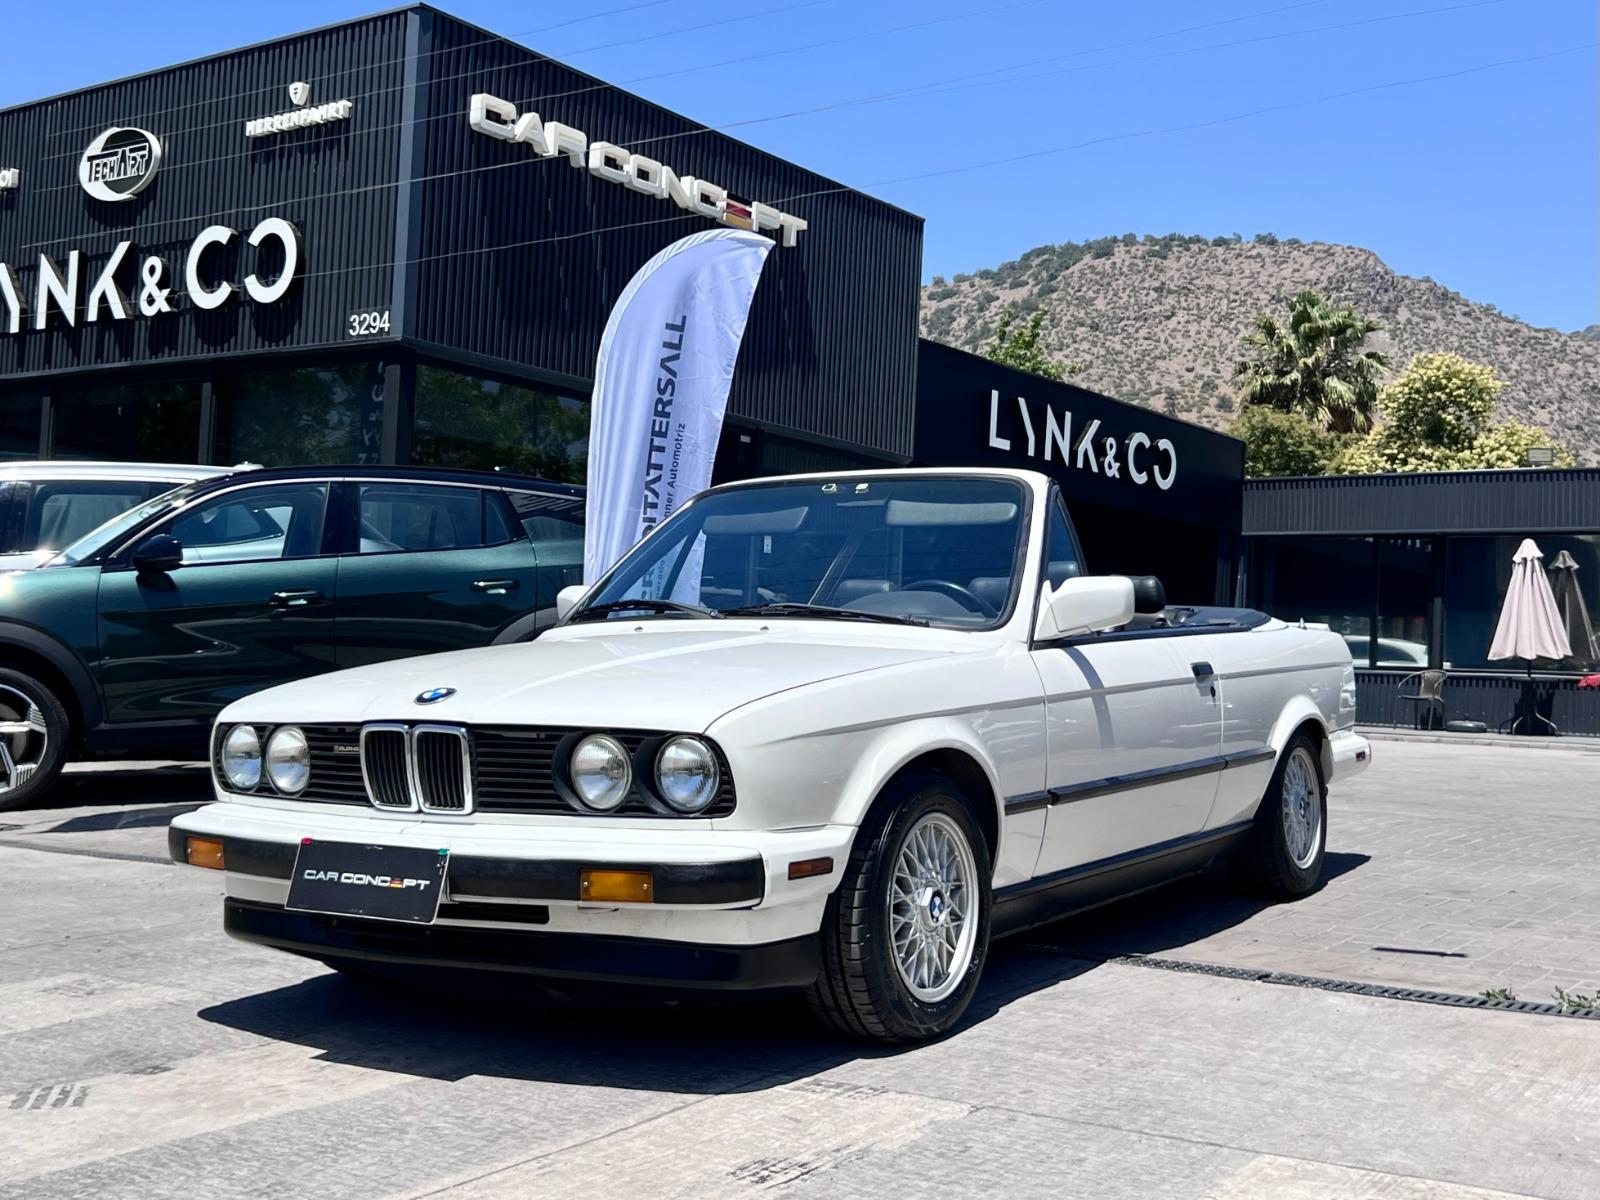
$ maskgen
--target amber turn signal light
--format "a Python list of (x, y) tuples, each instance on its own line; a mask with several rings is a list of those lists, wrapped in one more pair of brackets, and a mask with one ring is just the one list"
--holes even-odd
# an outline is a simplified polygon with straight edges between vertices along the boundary
[(586, 902), (603, 902), (648, 903), (653, 901), (654, 895), (652, 875), (650, 871), (583, 869), (580, 874), (580, 899)]
[(819, 857), (790, 863), (787, 872), (788, 879), (793, 880), (830, 875), (833, 869), (833, 859), (829, 857)]
[(186, 837), (186, 856), (188, 864), (193, 866), (219, 870), (225, 870), (223, 842), (219, 839), (195, 837)]

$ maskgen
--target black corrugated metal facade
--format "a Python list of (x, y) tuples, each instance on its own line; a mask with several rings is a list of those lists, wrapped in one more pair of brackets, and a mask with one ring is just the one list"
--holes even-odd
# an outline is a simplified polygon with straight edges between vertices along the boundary
[[(20, 187), (0, 191), (0, 254), (32, 304), (42, 253), (64, 266), (69, 250), (81, 251), (77, 322), (52, 311), (46, 329), (0, 330), (0, 400), (107, 376), (119, 382), (202, 375), (217, 364), (298, 366), (314, 350), (320, 362), (376, 358), (386, 363), (384, 455), (406, 454), (405, 407), (418, 354), (510, 380), (580, 394), (586, 390), (609, 308), (639, 265), (683, 234), (715, 226), (671, 205), (469, 129), (470, 97), (484, 91), (721, 185), (742, 199), (768, 202), (810, 223), (796, 243), (770, 254), (745, 336), (729, 411), (734, 420), (902, 461), (912, 453), (922, 219), (771, 156), (428, 7), (414, 6), (0, 112), (0, 168), (20, 171)], [(183, 297), (183, 262), (197, 233), (218, 224), (246, 233), (268, 215), (294, 222), (305, 247), (296, 285), (271, 306), (234, 301), (206, 312)], [(162, 161), (146, 189), (124, 203), (94, 199), (78, 183), (78, 163), (95, 136), (114, 126), (146, 130), (161, 141)], [(134, 243), (116, 278), (133, 303), (147, 258), (167, 260), (176, 312), (89, 324), (83, 319), (86, 294), (119, 241)], [(294, 110), (288, 85), (310, 83), (312, 105), (350, 99), (350, 119), (258, 138), (245, 137), (246, 120)], [(252, 269), (271, 279), (282, 257), (273, 242), (255, 252), (239, 237), (204, 254), (203, 284), (240, 283)], [(389, 330), (353, 338), (351, 314), (388, 312)]]
[(1549, 531), (1600, 530), (1600, 469), (1522, 469), (1366, 476), (1337, 476), (1251, 480), (1245, 485), (1243, 531), (1247, 535), (1326, 534), (1350, 535), (1476, 533), (1502, 532), (1527, 534)]
[(419, 262), (407, 330), (423, 343), (581, 379), (589, 377), (611, 304), (638, 268), (667, 243), (712, 226), (664, 201), (599, 181), (560, 158), (539, 159), (525, 147), (475, 134), (466, 123), (470, 96), (481, 91), (669, 164), (681, 172), (716, 181), (742, 197), (772, 204), (810, 222), (796, 245), (772, 250), (758, 288), (730, 399), (730, 414), (766, 425), (788, 427), (893, 454), (909, 455), (916, 373), (916, 331), (922, 220), (479, 30), (423, 9), (413, 255)]
[[(0, 260), (13, 265), (32, 305), (40, 254), (64, 266), (71, 249), (82, 251), (79, 320), (70, 328), (54, 314), (45, 330), (0, 337), (0, 379), (36, 374), (179, 362), (339, 344), (351, 310), (390, 302), (394, 247), (395, 177), (403, 114), (406, 13), (392, 13), (42, 101), (0, 112), (0, 165), (20, 170), (21, 187), (0, 193)], [(156, 254), (171, 264), (177, 294), (188, 248), (201, 229), (220, 224), (245, 232), (269, 215), (289, 219), (302, 230), (306, 266), (303, 281), (278, 306), (262, 307), (235, 302), (209, 312), (179, 300), (174, 313), (87, 324), (80, 302), (119, 241), (134, 242), (118, 281), (136, 304), (140, 284), (139, 261)], [(92, 199), (78, 184), (78, 162), (91, 138), (112, 125), (148, 130), (162, 140), (163, 160), (149, 187), (127, 202), (112, 204)], [(279, 137), (246, 139), (245, 121), (290, 108), (286, 86), (295, 79), (311, 82), (316, 100), (355, 99), (355, 119)], [(207, 269), (235, 282), (251, 270), (242, 238), (207, 253)]]

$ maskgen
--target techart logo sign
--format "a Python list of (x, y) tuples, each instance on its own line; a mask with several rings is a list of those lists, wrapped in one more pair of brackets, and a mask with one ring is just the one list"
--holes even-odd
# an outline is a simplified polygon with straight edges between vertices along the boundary
[(162, 149), (159, 139), (147, 131), (130, 127), (111, 127), (95, 138), (84, 151), (79, 163), (79, 181), (86, 193), (95, 199), (107, 202), (122, 202), (130, 200), (149, 185), (161, 163)]

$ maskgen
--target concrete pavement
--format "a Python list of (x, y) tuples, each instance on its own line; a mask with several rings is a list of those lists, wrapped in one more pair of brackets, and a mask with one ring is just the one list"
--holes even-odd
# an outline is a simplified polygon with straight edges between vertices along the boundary
[[(1431, 986), (1490, 984), (1487, 959), (1533, 938), (1526, 965), (1580, 985), (1594, 960), (1580, 931), (1591, 903), (1582, 856), (1595, 834), (1578, 765), (1559, 760), (1508, 800), (1493, 790), (1517, 766), (1488, 751), (1391, 745), (1371, 772), (1338, 796), (1332, 825), (1339, 872), (1322, 893), (1298, 904), (1263, 909), (1211, 881), (1183, 885), (1036, 932), (997, 953), (965, 1028), (936, 1045), (884, 1053), (823, 1038), (796, 1007), (549, 1009), (511, 998), (356, 985), (309, 963), (228, 941), (220, 933), (216, 877), (157, 864), (165, 809), (203, 801), (203, 786), (183, 774), (79, 783), (50, 810), (0, 816), (0, 1005), (0, 1197), (338, 1197), (811, 1196), (1374, 1197), (1431, 1200), (1511, 1195), (1587, 1199), (1600, 1194), (1600, 1022), (1454, 1009), (1102, 963), (1110, 950), (1401, 982), (1412, 971)], [(1374, 952), (1425, 925), (1452, 932), (1466, 960)], [(1550, 897), (1519, 929), (1498, 922), (1521, 895)], [(1432, 931), (1412, 949), (1446, 946)]]

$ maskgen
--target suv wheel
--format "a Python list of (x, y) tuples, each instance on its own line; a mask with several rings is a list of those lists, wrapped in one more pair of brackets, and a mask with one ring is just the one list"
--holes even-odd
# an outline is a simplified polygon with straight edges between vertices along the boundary
[(67, 713), (56, 695), (38, 680), (22, 672), (0, 668), (0, 810), (19, 808), (48, 791), (65, 765), (70, 728)]
[(951, 1029), (965, 1011), (976, 991), (987, 955), (991, 909), (991, 867), (985, 841), (963, 796), (946, 778), (929, 772), (897, 780), (874, 807), (856, 836), (842, 882), (827, 904), (821, 933), (822, 969), (810, 995), (811, 1009), (824, 1023), (849, 1036), (884, 1042), (901, 1042), (932, 1037)]

